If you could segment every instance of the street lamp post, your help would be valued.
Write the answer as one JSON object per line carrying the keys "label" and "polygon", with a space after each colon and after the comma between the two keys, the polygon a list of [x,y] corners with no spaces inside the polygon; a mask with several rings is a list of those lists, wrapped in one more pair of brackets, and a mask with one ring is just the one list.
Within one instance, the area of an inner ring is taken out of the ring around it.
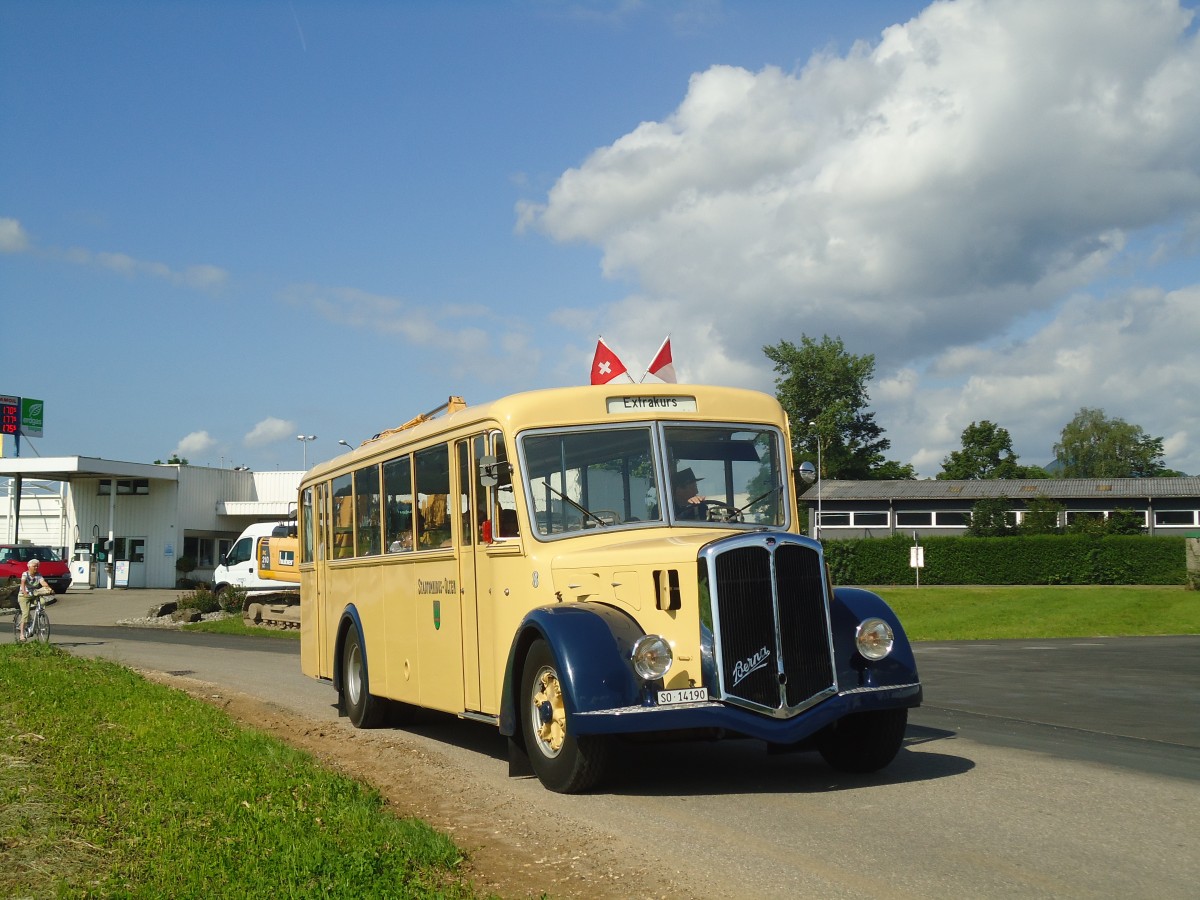
{"label": "street lamp post", "polygon": [[317,436],[315,435],[305,435],[301,434],[296,436],[297,440],[302,442],[303,451],[302,455],[303,467],[307,471],[306,453],[307,443],[316,440]]}
{"label": "street lamp post", "polygon": [[[822,483],[823,475],[821,441],[819,430],[816,434],[817,452],[818,457],[816,479],[818,506],[817,518],[815,530],[815,537],[819,542],[821,535],[822,509]],[[815,427],[818,423],[813,421],[808,424]]]}

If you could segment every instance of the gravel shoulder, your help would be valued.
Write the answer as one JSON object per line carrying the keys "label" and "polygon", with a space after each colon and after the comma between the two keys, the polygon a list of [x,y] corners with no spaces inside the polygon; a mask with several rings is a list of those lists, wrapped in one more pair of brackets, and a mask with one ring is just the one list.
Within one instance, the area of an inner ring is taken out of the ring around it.
{"label": "gravel shoulder", "polygon": [[[544,807],[520,801],[519,796],[503,790],[419,746],[398,729],[356,730],[347,723],[315,722],[254,697],[225,690],[211,684],[152,671],[141,672],[146,678],[183,690],[195,698],[218,707],[235,720],[311,754],[319,763],[377,789],[394,815],[419,818],[451,836],[468,857],[462,874],[482,893],[507,898],[593,898],[597,900],[662,897],[685,898],[698,896],[686,885],[665,877],[659,861],[651,854],[640,853],[638,840],[628,840],[615,847],[609,835],[581,829],[569,819],[547,815]],[[736,896],[737,886],[731,885],[708,896]]]}

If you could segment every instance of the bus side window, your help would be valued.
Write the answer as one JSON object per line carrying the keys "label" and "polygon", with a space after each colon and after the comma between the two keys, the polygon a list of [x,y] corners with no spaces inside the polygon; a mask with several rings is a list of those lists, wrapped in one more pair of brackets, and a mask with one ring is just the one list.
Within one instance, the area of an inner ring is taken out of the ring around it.
{"label": "bus side window", "polygon": [[[467,547],[475,542],[476,525],[471,498],[472,487],[471,442],[463,440],[456,443],[456,450],[458,458],[459,487],[460,495],[458,507],[458,520],[461,530],[459,538],[462,546]],[[482,438],[474,439],[481,442]]]}
{"label": "bus side window", "polygon": [[386,499],[385,544],[388,553],[408,552],[413,549],[413,501],[410,457],[405,456],[384,463],[384,494]]}
{"label": "bus side window", "polygon": [[452,540],[448,509],[450,487],[449,478],[449,445],[441,444],[415,453],[415,489],[419,507],[416,546],[421,549],[426,549],[450,546]]}
{"label": "bus side window", "polygon": [[496,536],[503,538],[520,537],[519,525],[515,503],[512,476],[503,435],[497,432],[495,435],[494,450],[498,465],[497,470],[498,482],[493,491],[493,507],[496,512]]}
{"label": "bus side window", "polygon": [[301,515],[301,523],[303,538],[301,549],[301,562],[311,562],[314,558],[314,525],[313,486],[304,488]]}
{"label": "bus side window", "polygon": [[349,472],[334,479],[332,487],[332,545],[332,557],[336,559],[351,558],[354,554],[354,526],[352,477]]}
{"label": "bus side window", "polygon": [[355,504],[357,518],[356,539],[356,556],[378,555],[380,551],[381,518],[379,469],[376,464],[356,471],[354,475],[355,495],[356,499]]}
{"label": "bus side window", "polygon": [[498,536],[503,537],[515,537],[519,536],[519,527],[516,509],[500,508],[498,521],[499,525]]}

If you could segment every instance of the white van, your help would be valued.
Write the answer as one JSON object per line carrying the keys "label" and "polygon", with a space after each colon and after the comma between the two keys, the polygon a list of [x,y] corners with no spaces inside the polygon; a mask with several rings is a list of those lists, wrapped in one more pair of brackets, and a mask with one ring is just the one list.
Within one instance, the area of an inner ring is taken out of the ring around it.
{"label": "white van", "polygon": [[256,523],[246,528],[230,550],[215,569],[213,574],[214,592],[218,593],[226,587],[231,586],[241,587],[248,592],[274,592],[298,590],[299,585],[259,577],[258,570],[261,558],[260,543],[264,538],[294,534],[294,522],[278,522]]}

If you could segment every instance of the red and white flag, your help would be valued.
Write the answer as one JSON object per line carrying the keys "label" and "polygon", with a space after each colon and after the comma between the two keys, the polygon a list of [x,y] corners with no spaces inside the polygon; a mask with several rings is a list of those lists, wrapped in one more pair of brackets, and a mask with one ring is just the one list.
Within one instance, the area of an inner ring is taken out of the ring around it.
{"label": "red and white flag", "polygon": [[603,339],[599,337],[592,365],[591,374],[591,385],[597,385],[606,384],[618,376],[627,372],[626,368],[613,351],[604,343]]}
{"label": "red and white flag", "polygon": [[648,368],[646,373],[654,375],[664,382],[677,383],[677,377],[673,364],[673,360],[669,335],[664,341]]}

